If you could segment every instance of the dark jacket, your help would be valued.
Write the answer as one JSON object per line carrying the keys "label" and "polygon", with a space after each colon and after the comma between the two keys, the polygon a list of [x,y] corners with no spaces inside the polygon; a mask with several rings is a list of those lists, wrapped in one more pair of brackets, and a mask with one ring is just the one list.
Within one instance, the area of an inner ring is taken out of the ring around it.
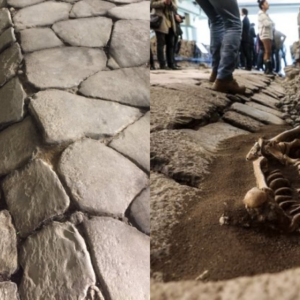
{"label": "dark jacket", "polygon": [[248,17],[246,15],[243,20],[242,38],[242,42],[246,42],[249,43],[250,41],[250,22]]}

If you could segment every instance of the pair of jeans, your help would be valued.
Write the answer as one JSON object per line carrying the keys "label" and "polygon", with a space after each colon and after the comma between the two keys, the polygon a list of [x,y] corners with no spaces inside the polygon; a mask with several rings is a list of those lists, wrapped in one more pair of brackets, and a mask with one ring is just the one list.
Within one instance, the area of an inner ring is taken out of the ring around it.
{"label": "pair of jeans", "polygon": [[212,64],[213,72],[217,73],[217,79],[233,80],[232,74],[235,68],[237,59],[238,58],[241,39],[242,28],[239,9],[238,5],[236,0],[197,0],[197,2],[210,20],[211,48],[210,46],[212,57]]}
{"label": "pair of jeans", "polygon": [[174,55],[174,41],[175,35],[172,29],[170,27],[168,35],[157,31],[156,30],[157,46],[157,58],[159,62],[160,66],[160,68],[164,68],[166,64],[165,61],[164,48],[166,45],[166,53],[167,63],[169,67],[173,67],[174,63],[173,59]]}

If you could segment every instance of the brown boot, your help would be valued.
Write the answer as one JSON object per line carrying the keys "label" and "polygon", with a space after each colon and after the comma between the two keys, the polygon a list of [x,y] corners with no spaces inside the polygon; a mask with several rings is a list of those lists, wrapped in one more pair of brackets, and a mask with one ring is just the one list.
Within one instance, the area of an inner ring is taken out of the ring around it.
{"label": "brown boot", "polygon": [[209,82],[210,82],[214,83],[217,77],[217,73],[213,72],[212,71],[209,78]]}
{"label": "brown boot", "polygon": [[239,86],[236,80],[226,80],[216,79],[216,80],[213,86],[213,89],[216,91],[224,93],[239,94],[244,94],[246,90],[245,86]]}

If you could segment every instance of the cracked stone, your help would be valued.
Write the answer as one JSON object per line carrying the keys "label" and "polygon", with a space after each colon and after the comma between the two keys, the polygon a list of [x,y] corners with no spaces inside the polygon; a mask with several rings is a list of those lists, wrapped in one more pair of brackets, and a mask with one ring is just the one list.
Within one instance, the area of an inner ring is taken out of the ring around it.
{"label": "cracked stone", "polygon": [[24,111],[23,106],[24,108],[24,101],[27,96],[23,89],[22,85],[17,77],[15,77],[0,89],[0,103],[1,107],[0,114],[0,126],[4,124],[20,121],[23,117]]}
{"label": "cracked stone", "polygon": [[28,237],[21,249],[20,258],[20,263],[24,270],[22,281],[19,290],[21,299],[39,300],[44,299],[84,300],[91,285],[95,285],[95,276],[91,262],[90,256],[87,250],[86,245],[82,237],[74,226],[69,223],[62,223],[54,222],[50,225],[45,227],[36,234]]}
{"label": "cracked stone", "polygon": [[3,300],[19,300],[18,289],[17,285],[15,283],[11,282],[0,282],[0,299]]}
{"label": "cracked stone", "polygon": [[[12,223],[12,218],[7,210],[2,210],[4,211],[0,211],[0,233],[1,237],[0,242],[0,274],[9,277],[18,270],[18,266],[17,242],[16,232],[14,227]],[[0,286],[0,295],[1,297],[1,284]],[[4,298],[0,297],[0,298],[1,300]]]}
{"label": "cracked stone", "polygon": [[114,219],[105,217],[95,217],[84,222],[84,229],[86,233],[88,243],[91,250],[91,254],[98,277],[101,281],[101,285],[106,287],[106,297],[109,299],[134,299],[145,300],[150,298],[150,241],[149,237],[143,234],[134,228]]}
{"label": "cracked stone", "polygon": [[14,172],[6,178],[3,183],[3,190],[8,207],[15,221],[16,227],[22,237],[25,237],[41,225],[43,221],[47,220],[53,217],[64,213],[69,205],[69,198],[66,193],[55,172],[46,163],[39,159],[36,159],[27,165],[24,170]]}
{"label": "cracked stone", "polygon": [[149,157],[150,149],[150,115],[149,111],[146,115],[136,122],[125,129],[124,132],[112,141],[109,146],[113,148],[125,156],[129,158],[133,161],[144,170],[150,172],[150,161]]}
{"label": "cracked stone", "polygon": [[149,21],[150,20],[149,7],[149,2],[147,1],[142,1],[144,2],[135,3],[123,6],[113,8],[108,11],[108,16],[118,19],[145,20]]}
{"label": "cracked stone", "polygon": [[78,86],[83,80],[99,71],[106,69],[106,61],[107,59],[104,51],[97,49],[92,49],[80,47],[61,47],[63,48],[58,48],[43,50],[26,55],[25,59],[27,70],[27,76],[30,83],[40,89],[53,88],[59,88],[64,89]]}
{"label": "cracked stone", "polygon": [[51,25],[58,21],[65,20],[69,18],[69,13],[72,7],[69,3],[65,3],[50,1],[42,3],[32,6],[26,7],[20,10],[16,14],[13,19],[17,30],[22,30],[28,28],[39,26],[44,26]]}
{"label": "cracked stone", "polygon": [[109,64],[112,66],[116,64],[118,65],[118,68],[124,68],[140,66],[148,62],[149,60],[149,42],[150,40],[148,32],[149,32],[149,22],[141,20],[122,20],[115,23],[111,41],[110,50],[110,54],[113,64]]}
{"label": "cracked stone", "polygon": [[150,78],[149,69],[144,67],[140,67],[138,68],[128,68],[117,70],[100,72],[92,76],[82,83],[80,87],[80,93],[90,97],[98,98],[106,100],[116,101],[122,103],[133,106],[150,108],[150,101],[149,82]]}
{"label": "cracked stone", "polygon": [[16,75],[19,66],[23,59],[23,58],[20,47],[18,43],[15,43],[9,48],[4,51],[0,56],[0,67],[1,65],[0,74],[0,87]]}
{"label": "cracked stone", "polygon": [[97,139],[103,137],[115,135],[140,117],[142,113],[138,109],[111,102],[92,99],[72,94],[64,91],[56,90],[41,91],[35,95],[35,99],[32,99],[29,106],[32,113],[41,125],[43,129],[45,139],[47,143],[54,143],[71,142],[86,136]]}
{"label": "cracked stone", "polygon": [[22,8],[28,6],[29,6],[40,3],[45,1],[47,0],[7,0],[7,2],[10,6],[18,8]]}
{"label": "cracked stone", "polygon": [[7,28],[12,26],[12,22],[10,13],[8,9],[7,8],[3,8],[5,9],[0,10],[0,34]]}
{"label": "cracked stone", "polygon": [[16,39],[13,28],[8,28],[8,29],[4,31],[0,37],[0,53],[7,48],[16,41]]}
{"label": "cracked stone", "polygon": [[23,30],[20,32],[21,38],[21,46],[24,52],[32,52],[45,49],[63,46],[64,45],[63,43],[55,34],[50,28],[33,28],[31,29]]}
{"label": "cracked stone", "polygon": [[111,214],[123,216],[127,208],[132,201],[148,183],[148,177],[134,164],[117,152],[98,141],[86,139],[85,140],[77,142],[68,147],[63,153],[60,160],[58,170],[69,189],[75,202],[80,209],[87,212],[97,214]]}
{"label": "cracked stone", "polygon": [[102,17],[97,17],[95,18],[91,18],[72,20],[62,21],[57,23],[53,25],[53,29],[58,36],[67,43],[73,46],[88,47],[102,47],[106,46],[109,40],[111,33],[113,23],[111,19],[106,18]]}
{"label": "cracked stone", "polygon": [[97,16],[103,16],[107,14],[107,11],[116,6],[115,4],[104,1],[96,0],[85,0],[78,2],[74,5],[70,15],[71,18],[79,18]]}

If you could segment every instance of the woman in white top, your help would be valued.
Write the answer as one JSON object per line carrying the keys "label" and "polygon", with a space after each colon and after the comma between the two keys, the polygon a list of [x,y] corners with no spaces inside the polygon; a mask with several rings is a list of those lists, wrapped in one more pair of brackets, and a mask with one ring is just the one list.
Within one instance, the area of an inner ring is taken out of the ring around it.
{"label": "woman in white top", "polygon": [[264,48],[264,55],[265,73],[270,74],[272,73],[272,64],[271,60],[272,50],[272,42],[273,38],[274,24],[267,13],[266,12],[269,8],[269,6],[268,1],[264,0],[258,0],[260,11],[259,10],[258,21],[258,29],[259,37],[263,44]]}

